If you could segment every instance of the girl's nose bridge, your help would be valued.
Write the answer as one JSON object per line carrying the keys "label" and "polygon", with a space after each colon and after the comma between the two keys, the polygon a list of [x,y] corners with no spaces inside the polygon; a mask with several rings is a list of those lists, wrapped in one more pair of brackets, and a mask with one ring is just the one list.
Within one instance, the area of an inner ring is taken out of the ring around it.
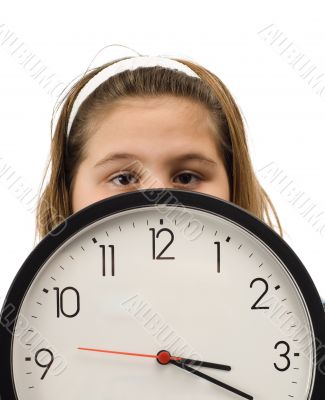
{"label": "girl's nose bridge", "polygon": [[142,174],[141,179],[140,181],[142,186],[153,188],[165,188],[170,187],[171,184],[170,179],[167,172],[162,169],[164,168],[161,168],[157,167],[157,168],[150,169],[152,168],[146,168],[146,170],[144,174]]}
{"label": "girl's nose bridge", "polygon": [[149,162],[144,164],[138,160],[132,164],[132,168],[135,168],[137,174],[139,178],[140,184],[141,186],[146,187],[156,188],[169,187],[171,182],[170,183],[170,178],[168,174],[167,168],[162,165],[160,165],[158,160],[153,159]]}

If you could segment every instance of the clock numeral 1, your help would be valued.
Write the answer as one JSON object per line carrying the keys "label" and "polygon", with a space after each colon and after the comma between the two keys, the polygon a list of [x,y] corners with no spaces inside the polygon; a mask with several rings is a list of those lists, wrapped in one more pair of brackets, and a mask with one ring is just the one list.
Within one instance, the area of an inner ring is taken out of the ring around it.
{"label": "clock numeral 1", "polygon": [[[102,250],[102,276],[106,276],[106,246],[104,245],[99,245],[99,246]],[[114,245],[108,245],[108,246],[111,250],[111,275],[114,276],[115,276],[115,249]]]}
{"label": "clock numeral 1", "polygon": [[[64,288],[60,293],[60,289],[57,287],[52,288],[56,291],[57,309],[57,318],[59,318],[61,314],[68,318],[72,318],[76,316],[79,313],[80,309],[80,296],[78,290],[73,287],[68,287]],[[67,313],[64,309],[64,294],[67,294],[67,292],[71,292],[75,294],[76,298],[76,310],[72,313],[71,314]]]}
{"label": "clock numeral 1", "polygon": [[217,241],[213,243],[217,245],[217,272],[220,273],[220,241]]}
{"label": "clock numeral 1", "polygon": [[[173,242],[174,240],[174,235],[173,233],[170,229],[166,228],[159,229],[156,235],[155,230],[155,228],[149,228],[150,231],[152,231],[152,259],[156,260],[167,259],[175,259],[175,257],[166,257],[168,256],[163,257],[162,255],[166,250]],[[170,240],[157,256],[156,255],[156,240],[163,231],[169,232],[170,236]]]}
{"label": "clock numeral 1", "polygon": [[[43,380],[52,364],[54,360],[54,357],[52,352],[51,351],[51,350],[44,348],[40,349],[35,353],[35,361],[37,365],[43,368],[45,368],[45,370],[42,376],[41,375],[41,380]],[[42,358],[41,353],[45,353],[49,354],[50,358],[48,362],[44,364],[43,362],[42,364],[43,359]]]}

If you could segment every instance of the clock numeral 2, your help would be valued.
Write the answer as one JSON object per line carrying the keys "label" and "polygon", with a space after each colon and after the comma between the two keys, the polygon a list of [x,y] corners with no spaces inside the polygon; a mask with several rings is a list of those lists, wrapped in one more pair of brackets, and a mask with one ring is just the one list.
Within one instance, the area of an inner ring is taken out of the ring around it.
{"label": "clock numeral 2", "polygon": [[[106,276],[106,246],[104,245],[99,245],[99,246],[102,250],[102,276]],[[111,250],[111,275],[114,276],[115,276],[115,249],[114,245],[108,245],[108,246]]]}
{"label": "clock numeral 2", "polygon": [[[68,287],[64,288],[60,293],[60,289],[57,287],[52,288],[56,291],[57,309],[57,318],[59,318],[61,314],[68,318],[72,318],[76,316],[79,313],[80,309],[80,296],[78,290],[73,287]],[[67,292],[71,292],[75,294],[76,298],[76,310],[70,314],[65,311],[64,308],[64,296]]]}
{"label": "clock numeral 2", "polygon": [[265,289],[263,293],[262,294],[251,307],[251,309],[255,310],[262,309],[269,309],[269,306],[258,306],[258,304],[268,291],[268,285],[267,281],[262,278],[256,278],[251,282],[250,287],[251,288],[253,287],[254,283],[259,281],[265,284]]}
{"label": "clock numeral 2", "polygon": [[[152,258],[157,260],[166,259],[175,259],[175,257],[166,257],[168,256],[163,257],[162,255],[171,244],[174,240],[174,236],[173,232],[169,229],[167,228],[163,228],[158,231],[156,235],[155,230],[155,228],[149,228],[150,231],[152,231]],[[159,236],[164,230],[170,234],[170,240],[167,244],[157,256],[156,255],[156,238],[160,237]]]}

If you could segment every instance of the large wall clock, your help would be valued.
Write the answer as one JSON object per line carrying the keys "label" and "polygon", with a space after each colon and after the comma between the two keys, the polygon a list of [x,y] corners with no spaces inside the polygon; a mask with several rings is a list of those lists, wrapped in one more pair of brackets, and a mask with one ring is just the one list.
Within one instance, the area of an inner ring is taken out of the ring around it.
{"label": "large wall clock", "polygon": [[185,190],[144,189],[113,196],[99,201],[71,215],[51,232],[34,248],[19,270],[10,288],[2,308],[0,334],[0,399],[5,400],[132,400],[216,400],[254,399],[259,400],[322,400],[325,395],[325,317],[321,299],[309,274],[297,255],[279,235],[264,223],[242,208],[213,196]]}

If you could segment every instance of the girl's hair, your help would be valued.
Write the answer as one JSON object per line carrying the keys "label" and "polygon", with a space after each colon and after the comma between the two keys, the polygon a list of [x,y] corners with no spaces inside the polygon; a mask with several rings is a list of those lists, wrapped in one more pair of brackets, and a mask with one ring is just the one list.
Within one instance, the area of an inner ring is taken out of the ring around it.
{"label": "girl's hair", "polygon": [[191,61],[175,58],[174,59],[190,67],[201,79],[189,76],[183,72],[171,69],[166,69],[160,66],[138,68],[121,72],[111,77],[94,90],[81,105],[71,127],[69,137],[67,137],[67,126],[70,113],[74,100],[81,89],[97,72],[122,58],[93,69],[84,76],[69,90],[62,107],[51,143],[50,159],[46,168],[42,182],[42,187],[50,162],[52,162],[50,178],[43,192],[39,197],[36,212],[36,229],[41,239],[72,213],[71,196],[77,169],[86,156],[86,143],[94,129],[97,117],[104,114],[114,100],[127,96],[139,97],[150,96],[170,95],[192,99],[204,105],[210,112],[216,127],[216,143],[225,166],[229,181],[230,189],[230,201],[253,214],[275,230],[276,226],[271,222],[269,207],[274,214],[281,237],[283,233],[278,216],[270,199],[255,175],[249,153],[243,121],[239,109],[225,84],[215,75],[207,69]]}

